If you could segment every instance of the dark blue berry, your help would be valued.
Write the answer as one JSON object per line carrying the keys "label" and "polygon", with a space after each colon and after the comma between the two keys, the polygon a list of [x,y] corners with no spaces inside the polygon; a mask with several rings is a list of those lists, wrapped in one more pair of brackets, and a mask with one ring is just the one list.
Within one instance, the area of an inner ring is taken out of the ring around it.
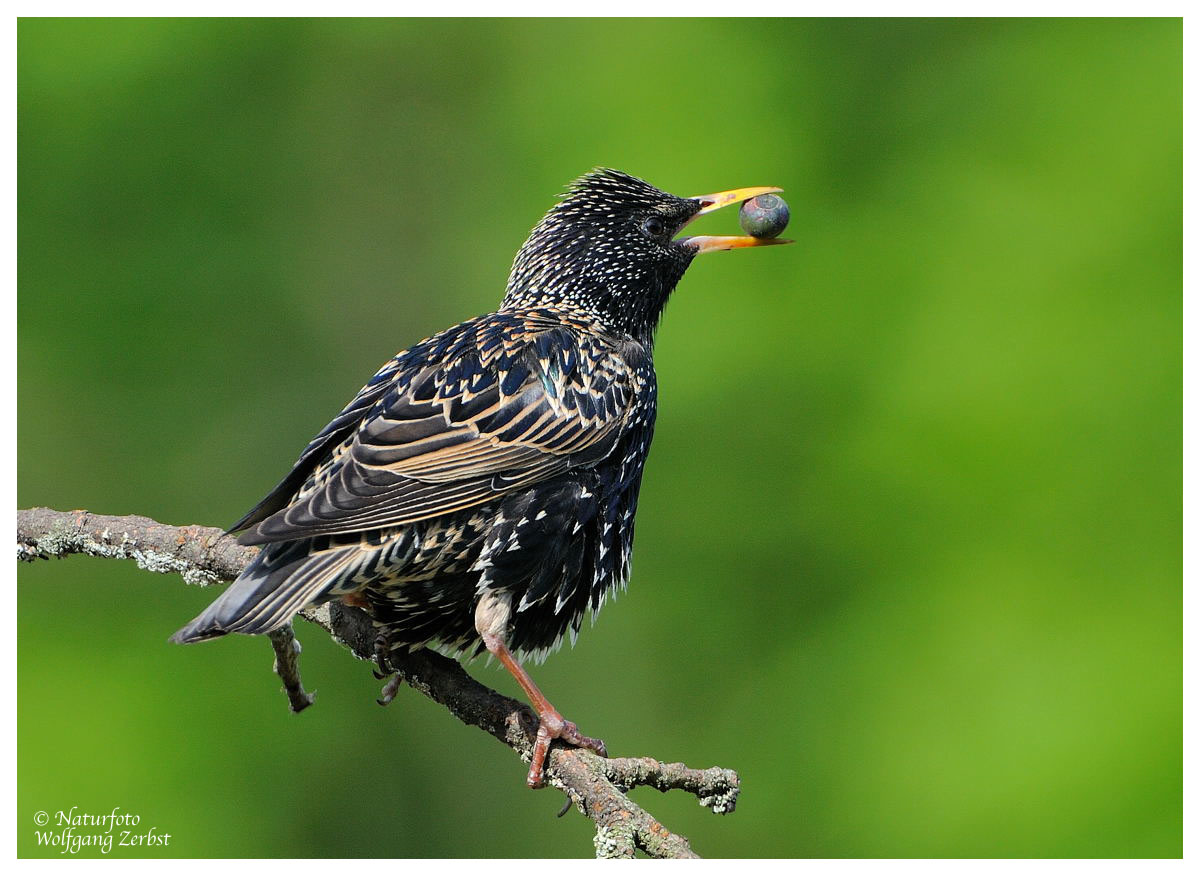
{"label": "dark blue berry", "polygon": [[742,204],[739,215],[740,226],[748,234],[757,238],[775,238],[786,228],[790,218],[788,204],[776,194],[764,194],[746,201]]}

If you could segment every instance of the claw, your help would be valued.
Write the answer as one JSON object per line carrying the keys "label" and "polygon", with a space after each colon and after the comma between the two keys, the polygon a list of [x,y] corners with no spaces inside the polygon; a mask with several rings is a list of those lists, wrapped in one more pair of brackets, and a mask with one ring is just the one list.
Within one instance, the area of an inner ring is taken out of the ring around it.
{"label": "claw", "polygon": [[384,706],[388,705],[395,697],[403,681],[402,676],[397,673],[385,684],[381,692],[381,697],[377,699],[379,705]]}
{"label": "claw", "polygon": [[386,632],[380,632],[376,637],[373,644],[374,656],[378,669],[373,671],[377,679],[382,679],[392,675],[394,671],[390,664],[390,642]]}
{"label": "claw", "polygon": [[376,700],[382,706],[386,706],[394,699],[402,682],[402,678],[392,667],[390,663],[390,642],[386,632],[379,632],[374,641],[374,656],[378,668],[372,670],[374,676],[377,680],[390,679],[382,688],[381,697]]}
{"label": "claw", "polygon": [[544,767],[550,744],[555,738],[573,746],[590,750],[602,757],[608,758],[606,746],[603,741],[582,735],[578,730],[577,725],[562,718],[561,714],[550,707],[539,716],[539,724],[526,785],[534,789],[543,787],[545,783]]}

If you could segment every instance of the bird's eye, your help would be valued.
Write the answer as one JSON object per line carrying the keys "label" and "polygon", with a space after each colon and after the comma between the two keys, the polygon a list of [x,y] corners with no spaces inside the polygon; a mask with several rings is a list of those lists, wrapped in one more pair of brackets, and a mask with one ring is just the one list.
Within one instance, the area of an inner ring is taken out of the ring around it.
{"label": "bird's eye", "polygon": [[650,216],[643,221],[642,225],[642,229],[649,237],[660,237],[663,233],[665,229],[665,225],[664,220],[657,216]]}

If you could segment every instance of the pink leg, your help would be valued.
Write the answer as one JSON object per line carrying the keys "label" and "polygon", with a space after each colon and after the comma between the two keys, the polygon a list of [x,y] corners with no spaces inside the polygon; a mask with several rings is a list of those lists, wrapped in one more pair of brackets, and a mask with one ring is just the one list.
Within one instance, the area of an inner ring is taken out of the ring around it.
{"label": "pink leg", "polygon": [[527,780],[528,787],[539,788],[544,785],[544,765],[550,743],[556,738],[575,746],[591,750],[606,758],[607,752],[602,740],[582,736],[573,722],[566,721],[540,691],[531,678],[516,660],[500,637],[484,632],[482,639],[489,652],[496,656],[522,687],[539,717],[539,725]]}

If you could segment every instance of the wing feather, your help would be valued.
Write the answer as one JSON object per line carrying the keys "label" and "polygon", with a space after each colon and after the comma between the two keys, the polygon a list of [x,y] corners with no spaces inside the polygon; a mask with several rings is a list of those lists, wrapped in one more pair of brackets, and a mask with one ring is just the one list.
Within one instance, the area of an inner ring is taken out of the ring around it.
{"label": "wing feather", "polygon": [[407,351],[403,351],[382,367],[339,414],[311,440],[291,470],[271,491],[267,496],[227,530],[233,532],[251,527],[284,508],[313,471],[358,427],[364,416],[382,397],[397,373]]}
{"label": "wing feather", "polygon": [[[310,446],[301,460],[308,468],[298,482],[295,470],[275,491],[293,483],[294,496],[267,514],[262,513],[267,500],[243,520],[254,526],[239,538],[244,544],[256,544],[409,523],[464,509],[604,458],[615,447],[644,379],[628,359],[628,349],[556,321],[496,314],[460,325],[403,353],[382,389],[374,380]],[[359,417],[347,426],[345,419],[352,408]],[[375,397],[369,405],[362,402],[369,389]]]}

